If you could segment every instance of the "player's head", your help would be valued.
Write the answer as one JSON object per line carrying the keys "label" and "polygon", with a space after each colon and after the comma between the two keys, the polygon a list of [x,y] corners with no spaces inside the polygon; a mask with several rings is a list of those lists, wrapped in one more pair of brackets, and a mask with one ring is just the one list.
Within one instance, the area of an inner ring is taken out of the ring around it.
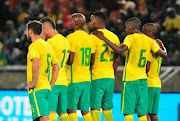
{"label": "player's head", "polygon": [[157,28],[155,24],[153,23],[149,23],[145,24],[142,28],[142,32],[146,35],[152,38],[154,38],[157,32]]}
{"label": "player's head", "polygon": [[128,35],[131,34],[135,33],[140,32],[141,24],[141,22],[138,18],[135,17],[131,18],[126,21],[126,26],[125,24],[126,28],[125,30]]}
{"label": "player's head", "polygon": [[35,35],[40,35],[42,31],[42,26],[41,22],[40,22],[36,20],[32,21],[31,21],[26,24],[27,34],[27,39],[30,40],[31,40],[32,36]]}
{"label": "player's head", "polygon": [[71,30],[73,30],[82,29],[83,27],[86,23],[86,19],[84,15],[80,13],[74,13],[73,15],[72,13],[70,20],[68,24],[68,28]]}
{"label": "player's head", "polygon": [[50,18],[49,17],[45,17],[41,19],[40,22],[42,23],[43,27],[41,28],[43,28],[42,32],[41,37],[46,40],[49,38],[50,38],[50,34],[54,31],[56,30],[56,25],[54,21]]}
{"label": "player's head", "polygon": [[96,30],[101,28],[105,28],[105,25],[107,21],[107,17],[105,13],[101,12],[95,12],[91,15],[91,19],[90,26],[92,30]]}

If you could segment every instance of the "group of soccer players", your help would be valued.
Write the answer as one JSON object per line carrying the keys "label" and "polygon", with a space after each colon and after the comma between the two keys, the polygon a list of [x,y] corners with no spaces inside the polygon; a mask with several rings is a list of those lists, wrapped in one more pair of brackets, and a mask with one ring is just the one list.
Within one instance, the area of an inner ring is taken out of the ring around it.
{"label": "group of soccer players", "polygon": [[48,17],[43,18],[39,21],[30,21],[27,25],[27,38],[33,42],[29,47],[27,58],[27,75],[29,98],[32,111],[33,120],[48,121],[57,121],[56,112],[61,120],[62,121],[78,121],[76,110],[80,110],[83,116],[84,121],[101,121],[100,114],[100,109],[102,109],[105,121],[113,121],[113,118],[111,110],[113,107],[113,100],[114,84],[115,80],[114,73],[117,67],[119,60],[118,54],[126,51],[126,61],[124,71],[123,73],[121,97],[121,111],[125,117],[125,121],[133,121],[133,113],[137,114],[140,121],[148,121],[146,115],[149,114],[152,121],[158,121],[157,115],[158,111],[159,98],[161,89],[161,83],[158,77],[162,59],[161,57],[167,57],[167,53],[165,48],[160,40],[155,41],[155,36],[157,29],[155,25],[151,23],[144,25],[143,30],[144,35],[140,31],[141,23],[139,19],[134,17],[126,21],[126,31],[127,35],[122,45],[120,47],[120,41],[116,35],[105,28],[107,18],[105,14],[101,12],[96,12],[91,15],[90,27],[94,32],[89,35],[82,28],[86,23],[86,19],[84,15],[79,13],[72,14],[67,28],[74,31],[66,37],[63,36],[56,31],[55,23]]}

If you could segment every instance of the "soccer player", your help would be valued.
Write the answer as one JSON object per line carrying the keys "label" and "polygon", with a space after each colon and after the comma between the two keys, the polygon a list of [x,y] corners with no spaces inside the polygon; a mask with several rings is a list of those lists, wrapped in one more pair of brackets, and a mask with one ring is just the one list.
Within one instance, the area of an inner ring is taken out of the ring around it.
{"label": "soccer player", "polygon": [[[159,55],[151,53],[147,59],[146,69],[148,73],[147,74],[148,92],[148,113],[151,119],[151,121],[159,121],[157,116],[159,107],[159,101],[161,89],[161,81],[158,76],[160,71],[162,59]],[[148,23],[144,25],[142,30],[144,34],[145,34],[153,39],[158,43],[162,50],[164,50],[166,49],[160,40],[155,40],[155,36],[157,32],[157,27],[152,23]]]}
{"label": "soccer player", "polygon": [[95,50],[94,52],[92,40],[89,34],[82,30],[82,27],[86,24],[86,20],[85,16],[79,13],[74,13],[71,17],[68,26],[69,29],[74,30],[74,32],[68,35],[67,38],[69,40],[71,48],[70,50],[70,54],[68,62],[67,71],[67,78],[69,83],[68,92],[68,104],[67,108],[69,109],[69,116],[71,120],[72,121],[78,121],[77,117],[76,110],[81,110],[84,120],[85,121],[93,121],[89,112],[90,84],[91,78],[90,69],[90,65],[93,65],[93,61],[91,61],[91,56],[94,57]]}
{"label": "soccer player", "polygon": [[[92,39],[93,38],[95,49],[95,60],[94,64],[92,68],[92,78],[90,92],[91,90],[90,98],[91,116],[92,114],[93,121],[100,121],[100,110],[102,107],[105,120],[106,121],[113,121],[113,118],[111,110],[113,106],[113,101],[114,85],[115,81],[114,70],[116,70],[118,62],[119,62],[119,56],[117,56],[115,52],[103,41],[92,34],[91,35]],[[106,25],[107,18],[105,14],[101,12],[96,12],[92,14],[91,19],[90,25],[92,30],[97,30],[103,32],[104,35],[112,42],[119,46],[120,46],[120,42],[117,36],[113,33],[105,28],[105,23]]]}
{"label": "soccer player", "polygon": [[135,17],[131,18],[126,21],[126,33],[128,34],[124,40],[123,44],[119,47],[117,46],[105,37],[102,32],[97,31],[93,33],[98,37],[103,40],[118,53],[120,53],[126,51],[126,61],[124,70],[123,75],[122,83],[121,100],[121,113],[124,113],[125,119],[125,121],[133,121],[133,115],[131,114],[135,113],[139,116],[139,121],[147,121],[147,116],[146,118],[147,113],[148,101],[148,89],[147,82],[146,67],[147,59],[150,53],[150,51],[159,55],[162,57],[167,57],[167,53],[166,50],[162,50],[155,41],[151,38],[145,35],[140,32],[141,23],[139,19]]}
{"label": "soccer player", "polygon": [[[27,25],[27,39],[32,41],[28,49],[27,62],[27,81],[28,87],[29,99],[32,111],[32,114],[33,120],[47,121],[51,121],[49,117],[47,97],[49,92],[53,86],[57,78],[59,70],[59,64],[49,44],[40,38],[40,36],[42,29],[42,24],[38,21],[30,21]],[[54,67],[53,68],[51,82],[49,79],[50,73],[50,66]],[[53,65],[50,64],[52,63]]]}
{"label": "soccer player", "polygon": [[48,101],[49,113],[51,120],[56,121],[57,121],[56,112],[57,112],[61,121],[70,121],[70,120],[67,113],[67,93],[68,83],[66,77],[66,64],[69,56],[70,50],[70,45],[68,39],[63,36],[56,31],[56,26],[53,20],[48,17],[44,17],[46,18],[42,18],[40,21],[43,25],[43,33],[47,36],[44,38],[49,38],[47,41],[51,46],[53,50],[53,51],[57,58],[59,63],[60,63],[60,69],[57,80],[52,89],[49,93],[48,97]]}

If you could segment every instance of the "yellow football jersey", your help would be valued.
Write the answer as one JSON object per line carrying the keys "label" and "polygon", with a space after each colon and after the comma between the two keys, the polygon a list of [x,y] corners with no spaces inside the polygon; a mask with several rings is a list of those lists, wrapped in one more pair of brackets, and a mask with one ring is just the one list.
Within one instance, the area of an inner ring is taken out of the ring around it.
{"label": "yellow football jersey", "polygon": [[73,83],[84,82],[91,81],[90,66],[91,54],[95,52],[93,48],[93,43],[92,39],[89,34],[82,30],[78,30],[68,35],[67,38],[69,40],[71,48],[70,51],[75,53],[74,58],[73,64],[71,65],[67,65],[67,79],[69,83]]}
{"label": "yellow football jersey", "polygon": [[57,80],[56,79],[55,85],[63,85],[67,86],[68,84],[66,76],[66,65],[70,52],[70,45],[68,39],[63,36],[60,34],[56,34],[56,35],[46,41],[51,45],[53,51],[57,58],[60,66],[60,69]]}
{"label": "yellow football jersey", "polygon": [[153,39],[143,34],[137,33],[129,35],[124,39],[124,40],[123,44],[127,46],[128,46],[128,50],[126,52],[126,58],[125,67],[123,73],[123,77],[122,81],[133,81],[141,79],[147,79],[146,71],[146,67],[147,59],[149,55],[150,51],[156,53],[160,48],[157,44]]}
{"label": "yellow football jersey", "polygon": [[162,61],[162,57],[160,57],[160,56],[156,54],[150,53],[148,57],[148,61],[149,61],[151,62],[149,71],[147,75],[148,88],[149,87],[156,87],[161,88],[161,81],[159,77],[159,74],[161,66]]}
{"label": "yellow football jersey", "polygon": [[[28,85],[31,80],[32,82],[32,61],[30,61],[34,58],[39,58],[40,60],[40,61],[39,78],[37,87],[34,88],[34,91],[42,90],[43,89],[47,89],[51,90],[49,75],[50,77],[50,69],[51,63],[54,64],[56,64],[58,62],[55,55],[54,54],[52,50],[52,49],[48,43],[41,39],[38,39],[30,45],[28,49],[27,62],[27,83]],[[30,93],[33,91],[31,90],[28,92]]]}
{"label": "yellow football jersey", "polygon": [[[113,61],[114,63],[115,52],[102,40],[95,36],[96,35],[91,34],[91,36],[93,39],[93,43],[95,47],[95,60],[92,70],[92,80],[104,78],[115,78],[114,76]],[[107,38],[112,42],[119,46],[120,46],[120,42],[118,37],[113,33],[106,29],[98,29],[98,31],[102,31],[103,32],[105,37]]]}

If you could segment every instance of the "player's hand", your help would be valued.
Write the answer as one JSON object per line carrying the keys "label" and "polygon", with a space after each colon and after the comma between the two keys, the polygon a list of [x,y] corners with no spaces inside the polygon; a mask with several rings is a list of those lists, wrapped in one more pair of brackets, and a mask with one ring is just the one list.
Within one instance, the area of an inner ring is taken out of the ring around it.
{"label": "player's hand", "polygon": [[93,34],[99,38],[99,39],[103,40],[104,39],[104,35],[102,31],[95,31],[91,34]]}
{"label": "player's hand", "polygon": [[163,44],[161,40],[157,39],[156,40],[156,41],[159,45],[162,50],[164,49],[163,46]]}
{"label": "player's hand", "polygon": [[31,88],[32,89],[36,87],[36,83],[35,85],[32,81],[30,81],[28,87],[29,92]]}

